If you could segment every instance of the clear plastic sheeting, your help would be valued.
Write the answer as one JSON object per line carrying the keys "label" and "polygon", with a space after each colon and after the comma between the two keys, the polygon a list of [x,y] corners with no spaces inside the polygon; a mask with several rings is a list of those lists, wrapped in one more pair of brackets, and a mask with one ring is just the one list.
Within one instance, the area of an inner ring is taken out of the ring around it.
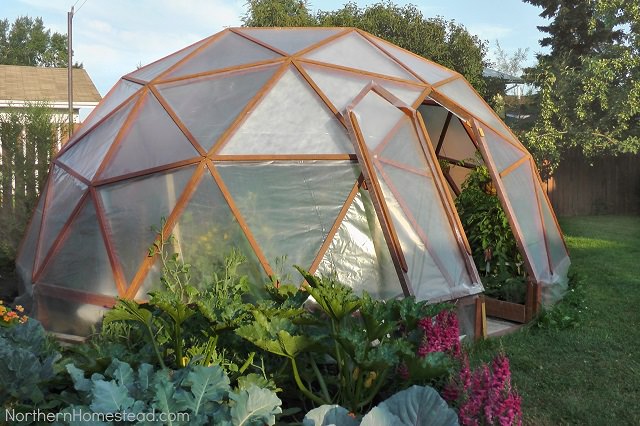
{"label": "clear plastic sheeting", "polygon": [[286,282],[302,282],[302,277],[291,265],[298,265],[305,269],[309,269],[328,235],[359,175],[358,169],[349,161],[314,162],[287,162],[220,164],[216,165],[238,209],[261,248],[272,269]]}
{"label": "clear plastic sheeting", "polygon": [[78,139],[83,135],[94,125],[114,110],[126,100],[143,87],[142,85],[129,81],[125,79],[121,79],[110,91],[107,95],[85,120],[80,128],[76,130],[71,141]]}
{"label": "clear plastic sheeting", "polygon": [[41,229],[40,244],[36,261],[36,269],[39,269],[42,262],[49,252],[49,250],[73,211],[76,207],[82,196],[86,192],[87,186],[73,177],[57,166],[54,166],[49,182],[50,187],[47,192],[47,200],[45,204],[44,221]]}
{"label": "clear plastic sheeting", "polygon": [[[70,225],[69,231],[54,252],[52,257],[43,269],[39,282],[51,285],[84,291],[87,282],[93,283],[93,291],[102,295],[118,296],[116,285],[106,249],[97,218],[94,204],[89,198],[83,206],[79,214]],[[81,252],[85,255],[77,256]]]}
{"label": "clear plastic sheeting", "polygon": [[499,132],[502,137],[518,145],[521,145],[512,135],[509,129],[500,119],[495,113],[468,83],[462,77],[433,89],[446,96],[466,110],[473,116],[477,117],[490,127]]}
{"label": "clear plastic sheeting", "polygon": [[342,283],[351,287],[358,293],[366,291],[373,297],[386,300],[403,296],[402,289],[378,220],[371,200],[368,191],[360,190],[354,199],[347,213],[322,260],[316,272],[321,275],[334,276]]}
{"label": "clear plastic sheeting", "polygon": [[419,99],[425,88],[421,86],[402,83],[380,78],[377,78],[360,74],[312,64],[302,63],[304,69],[337,110],[341,113],[365,87],[372,82],[379,84],[406,104],[411,105]]}
{"label": "clear plastic sheeting", "polygon": [[481,125],[480,127],[484,133],[488,148],[497,168],[500,173],[515,163],[526,155],[526,153],[516,148],[511,144],[499,136],[489,128]]}
{"label": "clear plastic sheeting", "polygon": [[124,175],[200,156],[198,152],[151,93],[148,93],[146,97],[142,102],[141,108],[132,124],[121,137],[108,164],[100,177],[102,179]]}
{"label": "clear plastic sheeting", "polygon": [[410,81],[418,81],[414,76],[407,71],[400,65],[362,36],[356,32],[351,32],[334,40],[311,51],[303,56],[304,58],[354,69],[363,70],[379,74],[386,75]]}
{"label": "clear plastic sheeting", "polygon": [[473,163],[477,163],[477,150],[465,128],[461,121],[457,117],[453,116],[447,129],[447,131],[438,155],[444,157],[460,161],[467,161]]}
{"label": "clear plastic sheeting", "polygon": [[[196,140],[206,151],[210,150],[222,135],[236,119],[241,112],[273,75],[281,65],[272,65],[252,68],[243,72],[230,75],[226,73],[158,85],[159,92]],[[206,111],[206,119],[202,118],[198,111]]]}
{"label": "clear plastic sheeting", "polygon": [[37,244],[38,244],[41,225],[44,201],[45,197],[41,195],[30,222],[27,229],[26,233],[16,260],[16,271],[21,280],[23,289],[26,294],[32,295],[32,280]]}
{"label": "clear plastic sheeting", "polygon": [[168,218],[194,171],[195,167],[187,167],[178,169],[168,173],[158,173],[101,187],[99,191],[108,225],[109,234],[114,246],[114,250],[121,265],[127,282],[131,282],[148,253],[148,249],[154,241],[156,234],[152,228],[160,226],[162,218]]}
{"label": "clear plastic sheeting", "polygon": [[43,319],[43,322],[48,330],[52,332],[71,335],[84,336],[90,335],[91,327],[100,321],[108,309],[104,307],[90,304],[81,303],[65,298],[61,298],[42,295],[38,295],[38,304],[39,308],[38,317]]}
{"label": "clear plastic sheeting", "polygon": [[326,28],[318,27],[316,28],[241,28],[237,30],[241,33],[245,34],[273,47],[289,54],[294,54],[345,30],[342,28]]}
{"label": "clear plastic sheeting", "polygon": [[570,260],[563,240],[549,204],[543,193],[543,188],[538,184],[536,190],[542,213],[542,217],[552,270],[552,274],[549,281],[542,283],[542,289],[543,303],[548,305],[556,302],[561,299],[568,287],[567,274],[570,264]]}
{"label": "clear plastic sheeting", "polygon": [[468,288],[473,285],[472,280],[466,270],[466,266],[443,207],[442,203],[433,201],[440,199],[433,180],[422,176],[415,176],[403,170],[384,164],[383,169],[384,176],[395,197],[402,206],[406,215],[412,219],[414,229],[425,245],[431,256],[448,279],[454,293],[462,292],[467,293]]}
{"label": "clear plastic sheeting", "polygon": [[211,43],[197,52],[187,61],[179,65],[173,70],[167,74],[162,76],[162,80],[165,80],[190,75],[243,65],[255,62],[283,58],[279,54],[258,44],[232,32],[225,32]]}
{"label": "clear plastic sheeting", "polygon": [[398,237],[408,268],[407,274],[414,294],[418,300],[426,300],[433,302],[449,299],[450,291],[450,281],[444,276],[443,272],[431,256],[423,240],[416,231],[411,221],[405,214],[402,207],[396,199],[391,191],[385,184],[381,182],[385,200],[391,216],[392,222]]}
{"label": "clear plastic sheeting", "polygon": [[433,84],[451,77],[457,74],[450,70],[406,50],[385,41],[371,37],[383,50],[387,52],[402,64],[410,69],[420,77],[424,81],[429,84]]}
{"label": "clear plastic sheeting", "polygon": [[[424,153],[412,122],[406,115],[401,119],[401,123],[387,139],[386,145],[379,145],[376,150],[377,152],[382,151],[380,154],[374,153],[374,157],[385,163],[385,165],[389,164],[394,165],[415,174],[425,175],[431,178],[432,174]],[[386,163],[385,160],[391,161]]]}
{"label": "clear plastic sheeting", "polygon": [[222,149],[219,154],[224,155],[334,154],[349,154],[354,152],[346,130],[336,118],[329,108],[294,68],[290,68],[264,97]]}
{"label": "clear plastic sheeting", "polygon": [[188,55],[207,42],[208,38],[191,45],[173,54],[145,66],[134,72],[129,74],[128,76],[144,81],[148,82],[154,79],[162,73],[166,71]]}
{"label": "clear plastic sheeting", "polygon": [[71,146],[58,157],[57,161],[66,165],[71,168],[85,178],[89,180],[93,179],[105,156],[115,139],[132,109],[136,99],[135,97],[127,104],[106,120],[98,127]]}
{"label": "clear plastic sheeting", "polygon": [[423,104],[418,108],[418,112],[421,114],[431,142],[434,149],[435,150],[440,139],[449,111],[437,105],[427,105]]}
{"label": "clear plastic sheeting", "polygon": [[509,200],[522,233],[522,240],[527,249],[528,256],[534,272],[535,278],[539,281],[549,281],[550,277],[549,263],[547,256],[541,219],[537,206],[536,191],[533,182],[531,166],[530,162],[526,162],[502,178],[507,196]]}
{"label": "clear plastic sheeting", "polygon": [[210,173],[206,172],[180,218],[172,233],[176,240],[175,249],[184,261],[192,266],[191,272],[192,282],[196,286],[210,283],[212,274],[223,270],[225,258],[234,250],[239,251],[247,258],[244,264],[237,269],[239,274],[248,276],[254,293],[260,293],[268,278],[255,253],[223,195],[213,179]]}
{"label": "clear plastic sheeting", "polygon": [[364,97],[355,107],[353,110],[358,120],[358,125],[364,137],[365,142],[370,150],[375,150],[390,134],[399,123],[401,119],[406,117],[404,113],[374,92],[370,91]]}

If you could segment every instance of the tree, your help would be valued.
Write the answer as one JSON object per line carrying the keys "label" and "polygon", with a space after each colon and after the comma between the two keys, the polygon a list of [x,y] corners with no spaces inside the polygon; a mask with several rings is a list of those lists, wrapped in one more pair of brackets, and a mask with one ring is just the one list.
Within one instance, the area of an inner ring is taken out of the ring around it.
{"label": "tree", "polygon": [[425,18],[414,5],[398,6],[389,1],[377,3],[360,9],[355,2],[349,2],[340,9],[333,11],[319,11],[313,16],[306,1],[292,0],[248,0],[247,11],[243,18],[244,26],[334,26],[355,27],[364,30],[424,57],[460,72],[482,95],[485,90],[485,83],[482,77],[482,71],[485,65],[486,44],[477,37],[472,35],[462,26],[452,21],[447,21],[441,18]]}
{"label": "tree", "polygon": [[550,35],[540,43],[551,46],[551,54],[539,56],[539,64],[528,73],[530,78],[540,89],[538,96],[540,110],[535,125],[522,136],[530,146],[540,165],[550,173],[555,169],[564,151],[570,148],[579,148],[587,158],[605,154],[636,153],[640,150],[640,6],[636,0],[595,0],[591,1],[525,0],[530,3],[545,7],[541,16],[552,17],[552,24],[541,29]]}
{"label": "tree", "polygon": [[67,36],[62,34],[45,29],[42,19],[24,16],[16,19],[12,25],[7,19],[0,20],[0,64],[9,65],[18,65],[52,67],[67,67]]}

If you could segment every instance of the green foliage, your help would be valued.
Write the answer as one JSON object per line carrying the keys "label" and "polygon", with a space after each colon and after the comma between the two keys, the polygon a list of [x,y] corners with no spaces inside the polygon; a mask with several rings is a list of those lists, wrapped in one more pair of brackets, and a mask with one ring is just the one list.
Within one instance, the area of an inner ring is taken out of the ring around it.
{"label": "green foliage", "polygon": [[47,335],[39,322],[30,318],[27,322],[10,327],[0,327],[0,377],[2,377],[2,386],[0,386],[0,407],[4,408],[24,404],[40,404],[45,401],[46,393],[46,385],[55,377],[57,364],[60,355],[51,339]]}
{"label": "green foliage", "polygon": [[[294,300],[299,303],[305,299],[297,294],[308,293],[315,301],[310,310],[292,317],[290,308],[274,309],[274,302],[259,305],[252,313],[254,320],[236,330],[237,334],[263,350],[287,360],[297,388],[306,399],[320,405],[338,403],[347,407],[353,412],[360,413],[385,394],[410,385],[413,381],[425,383],[446,376],[452,367],[451,361],[446,354],[434,354],[416,361],[416,353],[424,335],[417,329],[419,319],[433,315],[443,309],[444,305],[430,306],[411,298],[386,302],[371,299],[368,295],[358,296],[349,288],[328,277],[316,277],[297,267],[307,282],[292,295],[291,288],[284,289],[278,298],[283,308]],[[409,366],[410,379],[396,377],[396,370],[400,365]]]}
{"label": "green foliage", "polygon": [[587,158],[603,155],[616,155],[622,153],[637,153],[640,148],[640,51],[640,6],[634,0],[600,0],[572,5],[556,0],[526,0],[532,4],[544,7],[541,16],[551,19],[551,23],[541,29],[550,35],[541,42],[552,47],[551,54],[540,56],[538,65],[529,71],[529,80],[540,89],[538,96],[539,112],[533,127],[524,134],[524,140],[532,151],[544,176],[551,174],[557,166],[563,152],[570,148],[579,148]]}
{"label": "green foliage", "polygon": [[588,309],[586,305],[586,294],[583,280],[580,275],[570,271],[568,289],[562,300],[552,307],[543,309],[536,319],[535,324],[536,328],[549,329],[562,329],[579,327]]}
{"label": "green foliage", "polygon": [[281,412],[281,401],[272,390],[259,387],[254,384],[241,388],[231,389],[229,378],[220,366],[190,366],[180,371],[156,370],[149,364],[140,364],[136,371],[127,363],[114,359],[111,364],[102,374],[96,373],[87,378],[84,371],[71,364],[66,365],[67,370],[73,381],[76,392],[75,402],[64,409],[62,413],[74,410],[89,413],[118,413],[127,412],[136,415],[151,413],[162,413],[173,416],[183,413],[188,415],[188,424],[271,425],[275,423],[275,416]]}
{"label": "green foliage", "polygon": [[42,18],[33,18],[26,16],[20,16],[11,25],[7,19],[0,20],[0,64],[7,65],[18,65],[48,67],[66,67],[68,60],[66,35],[51,31],[45,28]]}
{"label": "green foliage", "polygon": [[0,263],[12,264],[15,257],[16,251],[39,195],[42,191],[56,141],[55,131],[62,123],[56,120],[50,107],[46,102],[33,102],[22,108],[9,108],[0,115],[0,135],[2,158],[0,169],[0,183],[2,195],[0,199]]}
{"label": "green foliage", "polygon": [[336,424],[348,426],[376,426],[381,425],[424,426],[436,424],[441,425],[458,425],[458,417],[455,411],[449,407],[433,387],[413,386],[395,394],[375,407],[359,420],[351,417],[345,408],[335,405],[324,405],[307,412],[303,422],[303,426],[323,426],[331,424]]}
{"label": "green foliage", "polygon": [[245,26],[323,26],[354,27],[362,29],[419,55],[460,72],[483,95],[485,91],[485,82],[481,75],[485,64],[486,44],[477,37],[472,35],[461,25],[453,21],[447,21],[439,17],[425,18],[417,7],[411,4],[399,6],[390,1],[383,1],[361,8],[354,2],[348,2],[340,9],[332,11],[319,11],[313,16],[307,1],[287,0],[249,0],[247,4],[247,11],[242,19]]}

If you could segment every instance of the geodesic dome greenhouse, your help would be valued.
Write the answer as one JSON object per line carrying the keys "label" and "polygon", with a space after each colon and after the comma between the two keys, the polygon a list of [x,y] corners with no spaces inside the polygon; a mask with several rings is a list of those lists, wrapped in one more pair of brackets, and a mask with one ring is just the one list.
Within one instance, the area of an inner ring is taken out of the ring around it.
{"label": "geodesic dome greenhouse", "polygon": [[[461,75],[360,30],[349,28],[229,28],[127,75],[118,82],[53,161],[46,187],[31,220],[16,263],[27,294],[35,298],[38,318],[52,331],[82,335],[118,297],[144,299],[147,292],[159,285],[159,260],[147,251],[159,234],[152,226],[163,226],[163,234],[175,236],[174,249],[203,276],[233,248],[242,251],[248,259],[243,270],[259,288],[271,276],[301,282],[292,265],[299,265],[314,273],[335,274],[342,283],[384,299],[410,294],[427,301],[471,300],[484,290],[453,202],[473,164],[467,161],[479,152],[490,173],[531,278],[542,287],[543,297],[552,301],[562,290],[569,262],[561,233],[530,154]],[[477,319],[477,309],[469,303],[468,323]],[[450,166],[443,170],[438,160],[445,160]]]}

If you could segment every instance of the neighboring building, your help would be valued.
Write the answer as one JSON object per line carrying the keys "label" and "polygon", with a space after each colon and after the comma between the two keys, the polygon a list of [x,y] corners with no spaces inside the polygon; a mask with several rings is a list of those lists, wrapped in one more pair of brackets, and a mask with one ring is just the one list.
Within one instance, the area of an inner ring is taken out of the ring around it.
{"label": "neighboring building", "polygon": [[[10,107],[18,108],[26,106],[31,102],[46,101],[56,112],[54,119],[58,122],[68,122],[68,72],[66,68],[54,68],[7,65],[0,65],[0,113]],[[73,119],[74,123],[79,123],[79,108],[93,108],[101,101],[101,96],[87,73],[85,69],[73,68],[73,104],[74,110]]]}
{"label": "neighboring building", "polygon": [[488,68],[484,68],[482,73],[483,77],[497,79],[503,82],[505,86],[505,94],[515,96],[519,98],[524,94],[524,90],[525,82],[521,77],[515,76],[499,71]]}

